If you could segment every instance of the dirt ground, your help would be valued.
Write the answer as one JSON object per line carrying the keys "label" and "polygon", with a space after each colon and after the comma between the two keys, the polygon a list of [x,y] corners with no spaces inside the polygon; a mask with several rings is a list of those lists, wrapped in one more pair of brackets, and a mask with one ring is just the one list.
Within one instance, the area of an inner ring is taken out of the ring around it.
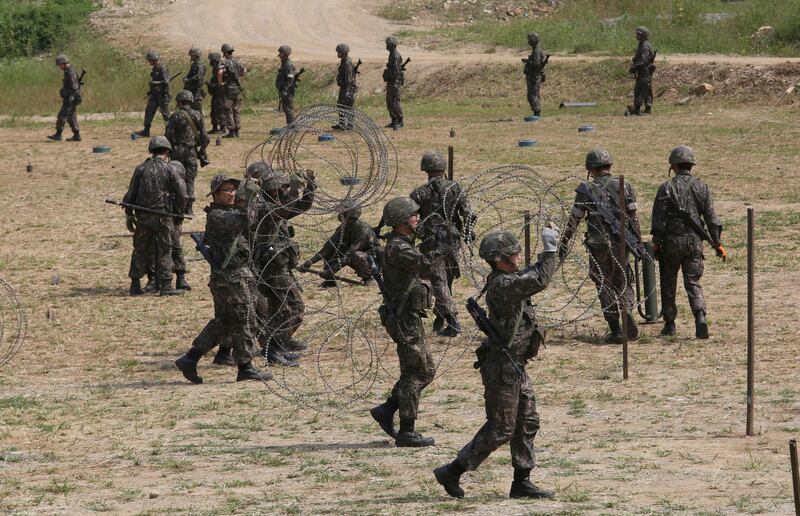
{"label": "dirt ground", "polygon": [[[277,382],[236,384],[233,371],[201,362],[204,385],[188,385],[172,365],[211,315],[211,297],[205,286],[208,268],[184,238],[194,290],[183,298],[127,297],[130,239],[125,237],[123,213],[102,201],[123,196],[133,167],[146,157],[146,143],[128,138],[141,120],[129,118],[85,122],[82,144],[47,143],[51,125],[12,119],[0,127],[0,151],[5,165],[0,188],[6,199],[0,208],[0,277],[12,284],[29,310],[29,331],[23,349],[0,373],[0,511],[14,513],[187,513],[191,514],[336,513],[612,514],[671,513],[700,514],[791,513],[791,493],[787,441],[800,435],[800,352],[796,340],[798,261],[800,183],[792,176],[797,166],[798,106],[749,108],[737,102],[707,101],[701,108],[668,108],[651,118],[624,118],[607,110],[554,112],[536,125],[522,122],[523,99],[450,102],[420,100],[407,105],[407,129],[389,135],[397,150],[400,171],[395,191],[403,194],[422,181],[417,161],[424,150],[455,145],[457,176],[472,175],[499,164],[525,163],[550,182],[580,174],[587,149],[606,145],[616,157],[616,167],[638,191],[645,228],[657,185],[666,178],[668,152],[680,142],[694,146],[699,156],[698,175],[712,186],[725,228],[724,239],[731,257],[724,265],[709,250],[705,279],[712,338],[696,342],[682,290],[677,338],[661,339],[658,325],[643,326],[644,337],[630,346],[631,379],[622,381],[620,347],[598,345],[604,329],[600,316],[580,325],[551,331],[547,349],[529,366],[542,419],[534,481],[557,492],[555,502],[526,502],[507,499],[511,470],[508,448],[496,451],[478,471],[464,476],[465,500],[451,500],[435,482],[430,470],[452,458],[483,423],[482,386],[472,363],[472,333],[449,342],[433,338],[436,351],[451,350],[446,369],[422,398],[419,428],[437,440],[436,448],[399,450],[374,426],[365,409],[387,394],[396,365],[388,337],[373,331],[377,359],[384,367],[357,403],[320,394],[306,399],[319,410],[300,405],[300,398],[329,364],[312,355],[299,370],[276,370]],[[756,208],[757,248],[755,437],[745,437],[746,209]],[[244,117],[243,139],[209,148],[213,164],[200,172],[197,192],[204,192],[211,175],[223,170],[240,175],[244,153],[261,140],[266,128],[280,125],[277,112],[260,112]],[[306,300],[311,312],[339,304],[368,312],[379,299],[375,288],[342,287],[339,298],[306,279]],[[307,254],[322,219],[310,215],[298,218],[298,236]],[[475,290],[464,279],[455,286],[460,301]],[[523,137],[538,139],[539,146],[522,150],[515,143]],[[384,109],[373,101],[366,110],[382,122]],[[185,229],[202,229],[204,213],[199,214]],[[111,145],[110,154],[92,154],[93,145]],[[577,126],[593,123],[596,132],[579,135]],[[378,221],[378,205],[364,213],[371,223]],[[334,176],[322,176],[322,188],[333,188]],[[311,320],[303,332],[327,327]]]}

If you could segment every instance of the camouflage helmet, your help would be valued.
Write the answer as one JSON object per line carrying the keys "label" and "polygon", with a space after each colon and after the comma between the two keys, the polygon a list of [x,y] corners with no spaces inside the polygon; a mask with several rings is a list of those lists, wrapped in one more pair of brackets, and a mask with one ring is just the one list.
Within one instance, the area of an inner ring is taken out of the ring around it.
{"label": "camouflage helmet", "polygon": [[217,62],[221,61],[222,57],[222,55],[218,52],[209,52],[208,57],[209,61],[213,62]]}
{"label": "camouflage helmet", "polygon": [[357,220],[361,217],[362,211],[361,207],[356,201],[352,200],[347,200],[339,207],[338,218],[341,221],[348,220],[353,221]]}
{"label": "camouflage helmet", "polygon": [[399,43],[397,38],[393,36],[390,36],[386,38],[385,43],[392,46],[396,47]]}
{"label": "camouflage helmet", "polygon": [[687,164],[696,165],[697,163],[694,150],[686,145],[680,145],[671,151],[669,158],[669,165]]}
{"label": "camouflage helmet", "polygon": [[145,56],[147,61],[158,61],[160,60],[160,56],[157,52],[153,51],[148,51]]}
{"label": "camouflage helmet", "polygon": [[291,47],[287,45],[281,45],[278,49],[278,53],[280,53],[288,56],[291,55],[292,51]]}
{"label": "camouflage helmet", "polygon": [[69,58],[67,55],[63,54],[59,54],[55,59],[55,63],[58,65],[65,64],[69,64],[70,62]]}
{"label": "camouflage helmet", "polygon": [[201,54],[201,50],[197,47],[191,47],[188,52],[188,55],[192,57],[199,58],[200,58]]}
{"label": "camouflage helmet", "polygon": [[280,190],[284,186],[288,184],[287,178],[278,171],[271,170],[261,177],[261,186],[263,190],[267,192]]}
{"label": "camouflage helmet", "polygon": [[495,231],[486,235],[482,240],[479,247],[479,256],[486,261],[493,262],[501,261],[521,252],[522,248],[516,236],[509,231]]}
{"label": "camouflage helmet", "polygon": [[189,103],[194,102],[194,96],[191,91],[186,90],[182,90],[177,93],[175,98],[177,103]]}
{"label": "camouflage helmet", "polygon": [[637,35],[640,34],[644,36],[645,38],[649,37],[649,30],[648,28],[643,26],[638,26],[635,31]]}
{"label": "camouflage helmet", "polygon": [[598,148],[587,152],[585,164],[587,170],[593,170],[612,165],[614,161],[609,151],[603,148]]}
{"label": "camouflage helmet", "polygon": [[245,172],[246,176],[251,178],[260,179],[264,178],[273,172],[273,168],[270,164],[263,161],[257,161],[248,165]]}
{"label": "camouflage helmet", "polygon": [[428,151],[422,157],[420,167],[422,171],[431,172],[443,171],[447,169],[448,164],[447,159],[443,157],[440,153],[433,151]]}
{"label": "camouflage helmet", "polygon": [[350,50],[350,48],[346,43],[341,43],[336,46],[335,50],[337,54],[348,54]]}
{"label": "camouflage helmet", "polygon": [[227,43],[226,43],[221,46],[221,51],[224,53],[230,53],[234,52],[234,47],[231,45]]}
{"label": "camouflage helmet", "polygon": [[172,146],[168,139],[164,136],[159,135],[152,137],[149,143],[148,150],[151,153],[161,150],[166,149],[172,151]]}
{"label": "camouflage helmet", "polygon": [[415,201],[408,197],[396,197],[387,202],[383,209],[383,220],[386,225],[393,227],[407,222],[408,218],[418,212],[419,206]]}
{"label": "camouflage helmet", "polygon": [[538,33],[536,32],[532,32],[528,33],[527,38],[529,42],[537,43],[540,41],[540,37]]}
{"label": "camouflage helmet", "polygon": [[240,184],[240,180],[234,178],[228,175],[224,174],[218,174],[213,176],[210,183],[210,191],[208,196],[210,196],[217,192],[222,185],[229,182],[234,184],[237,188]]}

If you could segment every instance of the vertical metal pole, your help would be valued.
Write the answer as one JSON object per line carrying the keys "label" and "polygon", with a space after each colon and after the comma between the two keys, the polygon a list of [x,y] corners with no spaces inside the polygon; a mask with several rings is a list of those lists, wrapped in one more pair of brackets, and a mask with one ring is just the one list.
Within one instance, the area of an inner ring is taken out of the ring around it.
{"label": "vertical metal pole", "polygon": [[747,265],[748,274],[747,279],[747,409],[746,436],[753,436],[753,414],[754,402],[753,398],[754,392],[754,257],[755,252],[754,245],[754,208],[747,208],[747,240],[748,244]]}
{"label": "vertical metal pole", "polygon": [[627,276],[627,251],[625,238],[626,224],[626,209],[627,205],[625,193],[625,182],[624,175],[619,175],[619,198],[618,203],[620,215],[619,218],[620,225],[619,234],[620,239],[619,246],[619,259],[623,281],[622,282],[623,289],[619,294],[619,300],[624,300],[624,304],[618,304],[621,319],[622,333],[623,369],[623,379],[628,380],[628,330],[627,313],[628,309],[627,290],[629,278]]}
{"label": "vertical metal pole", "polygon": [[447,175],[448,179],[452,181],[454,177],[454,150],[453,146],[448,146],[448,170]]}
{"label": "vertical metal pole", "polygon": [[797,443],[796,439],[791,439],[789,442],[790,456],[792,480],[794,498],[795,508],[795,515],[800,516],[800,469],[798,466]]}
{"label": "vertical metal pole", "polygon": [[528,267],[531,265],[531,242],[530,237],[531,235],[530,230],[531,218],[529,210],[525,210],[524,215],[524,234],[525,246],[524,250],[525,254],[525,266]]}

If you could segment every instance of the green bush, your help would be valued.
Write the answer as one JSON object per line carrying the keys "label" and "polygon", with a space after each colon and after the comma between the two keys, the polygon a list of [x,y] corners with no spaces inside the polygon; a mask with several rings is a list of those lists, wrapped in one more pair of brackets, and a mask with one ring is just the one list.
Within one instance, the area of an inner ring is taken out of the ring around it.
{"label": "green bush", "polygon": [[68,37],[71,30],[84,21],[88,14],[97,7],[92,0],[0,0],[0,57],[31,56],[48,50]]}

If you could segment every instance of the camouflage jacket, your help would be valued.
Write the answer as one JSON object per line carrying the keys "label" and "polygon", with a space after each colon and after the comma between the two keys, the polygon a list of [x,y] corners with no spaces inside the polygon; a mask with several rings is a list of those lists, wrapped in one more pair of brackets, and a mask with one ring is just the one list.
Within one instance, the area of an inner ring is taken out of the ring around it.
{"label": "camouflage jacket", "polygon": [[309,261],[315,263],[322,259],[329,261],[338,258],[342,258],[349,253],[361,251],[369,254],[374,257],[379,247],[373,228],[367,223],[360,220],[348,221],[339,225],[335,231],[325,243],[320,251],[313,256]]}
{"label": "camouflage jacket", "polygon": [[526,79],[530,82],[541,79],[544,74],[546,55],[544,51],[537,46],[528,57],[525,63],[524,70],[524,74],[526,75]]}
{"label": "camouflage jacket", "polygon": [[417,232],[424,240],[438,235],[442,240],[452,246],[457,245],[466,233],[465,223],[469,223],[472,217],[471,210],[467,196],[463,193],[459,184],[444,177],[440,176],[432,178],[425,184],[416,188],[411,192],[410,196],[419,206],[420,227]]}
{"label": "camouflage jacket", "polygon": [[153,66],[150,73],[150,95],[169,95],[169,83],[170,77],[167,66],[160,62]]}
{"label": "camouflage jacket", "polygon": [[385,82],[396,82],[402,84],[404,80],[403,59],[399,52],[395,48],[395,50],[390,51],[383,78]]}
{"label": "camouflage jacket", "polygon": [[62,87],[60,90],[60,96],[63,98],[67,98],[71,96],[80,96],[80,83],[76,71],[71,66],[67,66],[64,72]]}
{"label": "camouflage jacket", "polygon": [[429,280],[432,262],[415,247],[413,236],[406,236],[393,231],[388,236],[383,258],[382,274],[389,301],[395,309],[402,304],[413,288],[420,283],[420,278]]}
{"label": "camouflage jacket", "polygon": [[206,65],[198,60],[192,62],[189,71],[183,80],[185,89],[191,92],[197,99],[204,96],[203,88],[206,71]]}
{"label": "camouflage jacket", "polygon": [[557,260],[556,253],[541,253],[537,263],[521,272],[509,273],[494,269],[487,278],[486,289],[486,302],[491,323],[505,341],[499,344],[508,345],[510,354],[515,361],[524,364],[530,357],[529,343],[537,330],[535,310],[530,300],[531,296],[543,290],[548,286],[555,270]]}
{"label": "camouflage jacket", "polygon": [[257,209],[256,204],[251,204],[246,208],[222,206],[212,202],[208,207],[204,208],[207,214],[205,232],[205,241],[209,248],[219,270],[230,272],[244,268],[249,271],[250,251],[248,232],[250,227],[256,219]]}
{"label": "camouflage jacket", "polygon": [[206,84],[209,94],[209,95],[216,96],[222,94],[222,87],[219,86],[217,79],[217,73],[221,66],[221,62],[211,62],[211,74]]}
{"label": "camouflage jacket", "polygon": [[674,206],[669,200],[670,196],[701,225],[707,225],[709,234],[716,244],[720,243],[722,227],[721,223],[715,211],[710,189],[704,182],[691,175],[690,170],[679,170],[674,177],[661,185],[657,193],[652,212],[651,229],[654,244],[660,245],[666,235],[672,235],[680,236],[695,235],[699,239],[695,232],[681,220]]}
{"label": "camouflage jacket", "polygon": [[289,197],[281,202],[259,199],[258,206],[258,217],[252,228],[255,234],[254,244],[256,248],[259,264],[262,269],[272,271],[295,267],[299,258],[299,247],[293,239],[295,232],[287,221],[306,212],[312,207],[315,196],[315,185],[308,182],[301,198]]}
{"label": "camouflage jacket", "polygon": [[[604,246],[617,241],[617,237],[612,234],[611,230],[597,212],[597,205],[582,193],[577,193],[575,199],[570,219],[564,234],[564,238],[570,238],[585,215],[587,220],[586,244],[592,246]],[[618,201],[619,179],[608,173],[597,177],[587,183],[594,196],[598,199],[614,213],[618,213]],[[638,220],[636,215],[637,205],[635,192],[630,184],[625,182],[626,211],[639,236],[638,225]]]}
{"label": "camouflage jacket", "polygon": [[644,75],[650,75],[650,71],[649,67],[652,63],[651,62],[654,53],[651,44],[648,39],[639,43],[638,47],[632,60],[632,64],[631,68],[635,70],[637,74]]}
{"label": "camouflage jacket", "polygon": [[276,77],[276,82],[275,84],[278,91],[282,94],[293,94],[295,89],[294,79],[296,74],[296,70],[291,60],[287,59],[282,62]]}
{"label": "camouflage jacket", "polygon": [[356,77],[354,66],[350,57],[346,57],[341,60],[338,68],[337,79],[337,86],[339,86],[341,90],[348,92],[353,93],[357,90]]}
{"label": "camouflage jacket", "polygon": [[190,156],[196,156],[197,148],[204,148],[208,146],[210,139],[206,131],[202,115],[197,111],[187,106],[185,106],[170,115],[165,132],[165,136],[170,142],[173,148],[171,155],[174,159]]}
{"label": "camouflage jacket", "polygon": [[[179,163],[167,161],[152,156],[135,168],[127,193],[124,197],[123,202],[138,205],[143,207],[176,213],[183,213],[187,198],[185,182],[180,175],[184,167]],[[131,214],[133,210],[126,208],[126,213]]]}
{"label": "camouflage jacket", "polygon": [[246,74],[246,69],[242,63],[237,59],[233,57],[222,59],[220,67],[223,71],[222,79],[224,84],[224,91],[226,95],[236,95],[240,94],[242,90],[241,83],[241,78]]}

